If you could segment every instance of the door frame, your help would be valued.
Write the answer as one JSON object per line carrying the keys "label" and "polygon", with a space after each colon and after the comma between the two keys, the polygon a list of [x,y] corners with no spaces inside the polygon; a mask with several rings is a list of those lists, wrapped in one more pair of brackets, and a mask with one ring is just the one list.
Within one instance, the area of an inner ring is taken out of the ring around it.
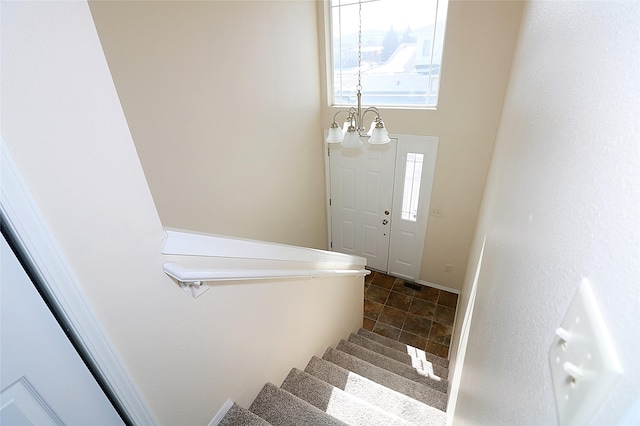
{"label": "door frame", "polygon": [[153,416],[91,307],[52,232],[49,228],[17,166],[12,157],[3,137],[0,136],[0,222],[6,228],[13,238],[12,242],[30,264],[33,273],[49,298],[48,302],[59,317],[69,328],[68,334],[78,348],[80,355],[93,365],[107,386],[106,392],[114,396],[124,413],[129,418],[124,420],[129,423],[154,425],[158,423]]}
{"label": "door frame", "polygon": [[392,247],[400,232],[402,203],[406,163],[406,155],[411,152],[424,153],[421,184],[419,193],[418,216],[416,235],[421,239],[413,249],[412,269],[413,281],[418,282],[419,280],[429,215],[430,205],[439,137],[433,136],[398,135],[399,140],[396,150],[396,157],[394,179],[392,218],[390,230],[391,236],[390,240],[388,270],[391,275],[410,280],[410,277],[398,271],[392,271]]}
{"label": "door frame", "polygon": [[[404,173],[398,173],[398,167],[400,163],[399,153],[402,152],[401,146],[403,139],[419,139],[424,143],[429,145],[425,151],[433,154],[426,157],[423,170],[429,170],[426,168],[430,166],[432,173],[429,178],[431,185],[422,185],[420,191],[420,198],[422,207],[419,208],[420,214],[424,216],[423,226],[420,230],[422,237],[422,243],[416,251],[416,258],[419,259],[414,268],[415,282],[419,281],[427,225],[428,219],[437,151],[439,141],[439,137],[434,136],[397,134],[390,134],[389,137],[396,142],[396,157],[394,161],[394,177],[392,199],[392,212],[397,211],[396,207],[402,203],[402,194],[397,193],[398,181],[404,178]],[[324,142],[326,204],[328,233],[327,236],[327,248],[332,251],[332,221],[331,188],[330,154],[329,144]],[[391,249],[391,238],[393,238],[393,224],[395,220],[392,215],[392,225],[390,229],[391,236],[389,245]],[[366,141],[361,149],[366,149]],[[389,263],[386,269],[389,270]],[[325,135],[326,140],[326,130]]]}

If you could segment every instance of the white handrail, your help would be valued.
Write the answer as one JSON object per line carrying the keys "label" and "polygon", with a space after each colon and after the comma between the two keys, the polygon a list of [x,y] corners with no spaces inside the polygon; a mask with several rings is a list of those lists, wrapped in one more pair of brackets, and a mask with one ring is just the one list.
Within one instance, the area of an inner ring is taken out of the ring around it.
{"label": "white handrail", "polygon": [[169,262],[164,264],[163,269],[165,273],[179,281],[185,283],[189,283],[213,281],[251,280],[262,279],[285,278],[310,278],[332,276],[364,276],[369,275],[370,271],[363,269],[331,270],[311,269],[301,269],[297,270],[281,269],[222,269],[188,268],[176,263]]}
{"label": "white handrail", "polygon": [[[168,262],[163,265],[164,272],[177,281],[184,291],[196,298],[210,287],[201,284],[206,282],[303,278],[315,278],[335,276],[366,276],[371,272],[365,269],[366,259],[361,257],[327,251],[260,241],[174,230],[165,230],[166,238],[162,253],[166,255],[183,257],[180,263]],[[237,269],[238,261],[244,265]],[[194,258],[199,258],[194,267]],[[207,265],[203,266],[203,260]]]}
{"label": "white handrail", "polygon": [[300,269],[296,270],[282,269],[219,269],[191,268],[185,267],[176,263],[168,262],[163,265],[163,269],[166,274],[177,280],[184,291],[191,294],[194,298],[208,290],[208,286],[202,285],[206,282],[225,281],[256,280],[280,279],[303,278],[317,278],[333,276],[365,276],[371,273],[365,269],[330,270],[314,269]]}

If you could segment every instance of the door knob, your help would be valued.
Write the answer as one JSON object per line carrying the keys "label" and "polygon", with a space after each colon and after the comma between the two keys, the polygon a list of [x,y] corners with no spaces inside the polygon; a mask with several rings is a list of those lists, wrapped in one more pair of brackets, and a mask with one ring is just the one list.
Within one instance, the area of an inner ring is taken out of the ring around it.
{"label": "door knob", "polygon": [[388,224],[388,220],[387,219],[383,219],[382,223],[383,225],[387,225]]}

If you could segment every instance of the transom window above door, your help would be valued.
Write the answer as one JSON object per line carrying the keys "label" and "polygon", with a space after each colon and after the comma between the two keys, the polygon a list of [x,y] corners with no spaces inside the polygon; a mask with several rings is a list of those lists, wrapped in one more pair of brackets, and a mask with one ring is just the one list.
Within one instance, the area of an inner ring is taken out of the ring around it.
{"label": "transom window above door", "polygon": [[[331,30],[330,56],[332,63],[331,70],[332,104],[337,106],[354,105],[356,101],[356,87],[358,83],[358,64],[360,59],[361,84],[363,88],[362,103],[366,105],[433,108],[437,107],[442,56],[448,0],[360,0],[330,0],[329,22]],[[362,24],[361,39],[358,31],[360,19]]]}

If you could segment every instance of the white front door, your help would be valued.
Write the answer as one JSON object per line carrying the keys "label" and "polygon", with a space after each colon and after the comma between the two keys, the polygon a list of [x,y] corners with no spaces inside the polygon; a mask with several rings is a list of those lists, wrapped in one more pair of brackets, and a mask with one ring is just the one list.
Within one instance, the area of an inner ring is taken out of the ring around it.
{"label": "white front door", "polygon": [[375,146],[366,144],[361,148],[352,149],[329,144],[331,225],[331,244],[334,251],[365,257],[370,268],[387,272],[390,234],[394,171],[396,152],[396,141],[392,140],[389,144]]}
{"label": "white front door", "polygon": [[123,425],[123,422],[60,327],[34,286],[3,236],[0,250],[0,423],[4,426],[23,425]]}
{"label": "white front door", "polygon": [[370,145],[366,143],[361,148],[349,149],[336,145],[329,145],[329,188],[331,249],[335,251],[365,257],[370,268],[412,281],[418,281],[426,230],[438,141],[438,137],[426,136],[396,135],[388,145]]}

